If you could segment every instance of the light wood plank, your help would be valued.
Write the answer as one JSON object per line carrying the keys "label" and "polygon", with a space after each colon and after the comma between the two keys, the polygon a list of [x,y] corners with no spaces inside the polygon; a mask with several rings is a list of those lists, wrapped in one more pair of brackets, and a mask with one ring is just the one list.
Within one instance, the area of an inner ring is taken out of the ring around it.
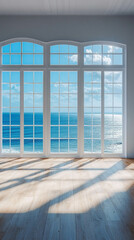
{"label": "light wood plank", "polygon": [[62,158],[60,159],[18,158],[0,158],[0,240],[104,240],[130,240],[134,239],[134,160],[128,159],[95,159],[94,158],[76,159],[70,158],[66,159]]}

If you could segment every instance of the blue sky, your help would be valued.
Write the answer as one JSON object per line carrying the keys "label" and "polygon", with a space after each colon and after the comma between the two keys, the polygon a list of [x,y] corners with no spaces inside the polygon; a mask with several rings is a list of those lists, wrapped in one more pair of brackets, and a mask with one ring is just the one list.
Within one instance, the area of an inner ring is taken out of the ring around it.
{"label": "blue sky", "polygon": [[[50,80],[51,98],[50,100],[52,109],[60,107],[64,108],[69,106],[73,108],[77,108],[77,71],[67,72],[68,71],[55,72],[51,72]],[[37,61],[38,63],[43,61],[43,46],[35,44],[28,42],[16,42],[3,46],[2,49],[3,56],[5,59],[5,63],[9,64],[13,64],[17,62],[21,65],[21,49],[24,54],[25,64],[32,64]],[[24,72],[24,107],[33,107],[33,102],[35,107],[43,108],[43,72]],[[3,97],[3,107],[15,107],[19,108],[20,104],[20,72],[2,72],[2,79],[3,87],[2,85]],[[104,88],[105,98],[105,107],[122,107],[122,72],[105,72],[104,76],[105,90]],[[85,107],[101,107],[101,72],[90,72],[88,71],[84,73],[84,92],[85,94],[84,99],[85,103]],[[53,64],[60,64],[62,61],[62,64],[77,64],[77,55],[78,49],[76,46],[68,45],[62,44],[64,45],[57,45],[51,46],[50,51],[52,55],[52,60],[51,58]],[[84,47],[85,54],[90,54],[86,56],[87,59],[91,57],[92,61],[99,64],[101,60],[103,52],[103,60],[105,59],[109,65],[112,54],[119,55],[115,57],[119,59],[122,53],[122,48],[105,45],[101,46],[101,45],[93,45]],[[10,98],[10,92],[12,93]],[[114,97],[112,94],[114,91]]]}
{"label": "blue sky", "polygon": [[[50,85],[51,93],[51,104],[52,108],[56,107],[57,108],[59,107],[64,108],[69,106],[73,108],[77,108],[77,72],[69,72],[51,72],[51,87]],[[24,107],[43,107],[43,72],[24,72]],[[11,108],[20,106],[20,72],[2,72],[2,82],[4,83],[2,87],[3,91],[3,107],[10,107],[10,100],[11,102]],[[113,106],[118,107],[122,107],[122,72],[106,72],[104,80],[105,84],[105,90],[104,88],[105,96],[105,107],[111,107]],[[84,77],[84,92],[85,94],[84,99],[85,103],[85,107],[101,107],[101,72],[85,72]],[[12,94],[10,98],[10,90]],[[112,93],[114,90],[114,96]],[[32,94],[34,90],[34,95]],[[114,105],[112,104],[114,100]]]}

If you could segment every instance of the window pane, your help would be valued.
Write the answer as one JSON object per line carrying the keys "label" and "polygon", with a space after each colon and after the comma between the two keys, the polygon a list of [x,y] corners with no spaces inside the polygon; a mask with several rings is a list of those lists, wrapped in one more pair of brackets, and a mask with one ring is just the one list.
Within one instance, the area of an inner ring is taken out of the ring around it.
{"label": "window pane", "polygon": [[11,53],[21,53],[21,42],[14,42],[16,43],[12,43],[11,46]]}
{"label": "window pane", "polygon": [[90,72],[84,72],[84,152],[88,153],[100,153],[101,151],[101,93],[101,72],[96,71],[92,71]]}
{"label": "window pane", "polygon": [[123,63],[123,49],[119,47],[108,45],[90,45],[92,46],[88,46],[84,47],[84,64],[87,65],[102,65],[100,64],[107,65],[122,65]]}
{"label": "window pane", "polygon": [[22,45],[22,52],[25,53],[33,53],[34,51],[34,44],[30,42],[23,42]]}
{"label": "window pane", "polygon": [[[29,42],[15,42],[2,47],[2,64],[5,65],[10,65],[8,64],[15,65],[22,65],[20,64],[29,65],[43,65],[43,46]],[[22,54],[22,63],[21,60],[21,52]]]}
{"label": "window pane", "polygon": [[34,44],[34,52],[37,53],[43,53],[43,46],[42,46],[38,44]]}
{"label": "window pane", "polygon": [[77,51],[78,53],[78,47],[71,45],[62,44],[60,45],[55,45],[50,47],[50,64],[53,65],[77,65],[78,63],[78,56]]}
{"label": "window pane", "polygon": [[2,47],[2,53],[10,53],[10,44],[6,45]]}
{"label": "window pane", "polygon": [[25,71],[24,74],[24,152],[37,152],[42,153],[43,151],[43,93],[42,95],[43,87],[43,72],[39,71],[30,71],[32,72]]}
{"label": "window pane", "polygon": [[104,76],[104,84],[105,88],[104,101],[104,152],[107,153],[122,153],[122,124],[123,126],[122,117],[122,72],[109,72],[105,71]]}
{"label": "window pane", "polygon": [[[20,152],[20,72],[4,71],[2,73],[2,152],[5,153],[15,153]],[[9,94],[4,94],[4,93],[8,93]],[[16,84],[13,82],[17,82]]]}
{"label": "window pane", "polygon": [[35,55],[34,56],[34,64],[38,65],[42,65],[43,63],[43,54],[37,54]]}
{"label": "window pane", "polygon": [[[50,108],[51,116],[50,114],[51,120],[51,152],[72,152],[76,153],[77,151],[77,72],[62,71],[59,71],[55,72],[51,72],[50,75],[51,76],[50,81],[51,87]],[[65,50],[63,46],[64,52]]]}
{"label": "window pane", "polygon": [[22,64],[27,65],[33,65],[34,61],[34,55],[32,54],[26,54],[22,56]]}
{"label": "window pane", "polygon": [[2,64],[5,65],[9,65],[10,63],[10,55],[8,54],[3,54],[2,57]]}

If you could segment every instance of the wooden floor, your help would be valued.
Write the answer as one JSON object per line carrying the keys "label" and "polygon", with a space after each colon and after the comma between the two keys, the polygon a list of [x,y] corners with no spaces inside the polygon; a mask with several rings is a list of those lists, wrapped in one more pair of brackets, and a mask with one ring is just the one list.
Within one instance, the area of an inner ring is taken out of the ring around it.
{"label": "wooden floor", "polygon": [[1,159],[0,160],[0,240],[129,240],[134,239],[134,160],[110,159],[50,159],[41,159],[37,158],[23,159]]}

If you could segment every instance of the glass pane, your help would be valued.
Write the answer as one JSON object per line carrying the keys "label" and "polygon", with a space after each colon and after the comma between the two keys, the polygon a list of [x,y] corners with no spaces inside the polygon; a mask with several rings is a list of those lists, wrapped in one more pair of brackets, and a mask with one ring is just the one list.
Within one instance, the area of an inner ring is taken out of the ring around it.
{"label": "glass pane", "polygon": [[11,139],[11,152],[16,152],[14,153],[20,152],[20,140],[16,139]]}
{"label": "glass pane", "polygon": [[96,65],[100,65],[102,61],[102,55],[100,54],[93,54],[93,64]]}
{"label": "glass pane", "polygon": [[32,54],[24,54],[26,55],[22,55],[22,64],[27,65],[33,65],[34,63],[34,55]]}
{"label": "glass pane", "polygon": [[10,53],[10,44],[6,45],[2,47],[2,53]]}
{"label": "glass pane", "polygon": [[21,42],[14,42],[16,43],[11,43],[11,53],[21,53]]}
{"label": "glass pane", "polygon": [[84,64],[87,65],[92,65],[93,61],[93,56],[92,55],[84,54]]}
{"label": "glass pane", "polygon": [[69,152],[74,153],[78,152],[77,151],[77,139],[69,139]]}
{"label": "glass pane", "polygon": [[122,65],[123,64],[122,55],[114,55],[114,65]]}
{"label": "glass pane", "polygon": [[11,138],[20,138],[20,127],[16,126],[12,126],[14,127],[11,127]]}
{"label": "glass pane", "polygon": [[59,65],[60,63],[60,59],[58,54],[51,54],[50,59],[51,66],[52,65]]}
{"label": "glass pane", "polygon": [[3,126],[2,131],[2,137],[5,138],[10,138],[10,127],[8,126]]}
{"label": "glass pane", "polygon": [[29,126],[27,127],[26,125],[24,128],[24,138],[33,138],[33,127]]}
{"label": "glass pane", "polygon": [[78,55],[74,54],[69,54],[69,64],[72,65],[77,65],[78,63]]}
{"label": "glass pane", "polygon": [[92,139],[84,139],[84,150],[85,154],[86,152],[90,153],[88,152],[93,152],[92,149]]}
{"label": "glass pane", "polygon": [[60,53],[68,53],[69,49],[69,45],[67,45],[61,44],[60,47]]}
{"label": "glass pane", "polygon": [[34,44],[30,42],[23,42],[22,45],[22,52],[25,53],[33,53],[34,51]]}
{"label": "glass pane", "polygon": [[90,46],[88,46],[84,47],[84,52],[87,53],[92,53],[93,52],[93,48],[91,44]]}
{"label": "glass pane", "polygon": [[109,45],[103,45],[103,53],[109,53],[107,54],[112,53],[113,53],[113,46]]}
{"label": "glass pane", "polygon": [[20,65],[21,63],[21,55],[19,54],[11,54],[11,65]]}
{"label": "glass pane", "polygon": [[10,73],[11,77],[10,75],[11,79],[11,83],[20,83],[20,72],[12,72]]}
{"label": "glass pane", "polygon": [[[24,83],[33,83],[33,72],[24,72]],[[25,86],[25,85],[24,84],[24,86]]]}
{"label": "glass pane", "polygon": [[57,126],[51,126],[51,138],[59,138],[59,127]]}
{"label": "glass pane", "polygon": [[37,125],[43,125],[43,109],[39,108],[41,109],[34,109],[35,113],[34,114],[34,124]]}
{"label": "glass pane", "polygon": [[12,108],[15,108],[13,107],[18,108],[20,107],[20,94],[12,94],[11,97],[11,103],[10,103]]}
{"label": "glass pane", "polygon": [[53,65],[74,65],[78,64],[78,55],[76,54],[78,50],[77,50],[78,48],[76,46],[64,44],[60,44],[62,45],[55,45],[50,47],[50,64]]}
{"label": "glass pane", "polygon": [[34,53],[43,53],[43,46],[42,46],[38,44],[34,44]]}
{"label": "glass pane", "polygon": [[43,85],[43,72],[39,71],[35,72],[34,73],[34,83],[42,83]]}
{"label": "glass pane", "polygon": [[24,152],[33,152],[33,139],[24,139]]}
{"label": "glass pane", "polygon": [[15,108],[11,109],[11,125],[20,125],[20,109],[19,108],[17,109],[18,108]]}
{"label": "glass pane", "polygon": [[61,45],[54,45],[50,47],[50,52],[53,53],[59,53],[60,49],[59,46]]}
{"label": "glass pane", "polygon": [[31,108],[25,108],[24,111],[24,125],[33,125],[33,109]]}
{"label": "glass pane", "polygon": [[69,53],[77,53],[78,51],[78,47],[77,46],[69,45]]}
{"label": "glass pane", "polygon": [[68,140],[66,139],[60,139],[60,152],[68,152]]}
{"label": "glass pane", "polygon": [[102,51],[102,46],[100,45],[93,45],[93,53],[101,53]]}
{"label": "glass pane", "polygon": [[9,83],[10,81],[10,73],[8,72],[2,72],[2,83]]}
{"label": "glass pane", "polygon": [[108,54],[104,54],[103,57],[103,64],[106,65],[112,65],[113,63],[113,59],[112,55]]}
{"label": "glass pane", "polygon": [[2,152],[5,153],[10,153],[10,140],[8,139],[3,139],[2,142]]}
{"label": "glass pane", "polygon": [[51,152],[55,152],[53,153],[59,152],[59,140],[57,139],[51,139]]}
{"label": "glass pane", "polygon": [[43,139],[35,139],[34,142],[34,152],[37,152],[42,153],[43,151]]}
{"label": "glass pane", "polygon": [[9,65],[10,63],[10,55],[8,54],[3,54],[2,57],[2,64],[5,65]]}
{"label": "glass pane", "polygon": [[69,61],[68,54],[61,54],[60,57],[60,65],[68,65]]}
{"label": "glass pane", "polygon": [[43,54],[38,54],[34,55],[34,64],[37,65],[43,65]]}

